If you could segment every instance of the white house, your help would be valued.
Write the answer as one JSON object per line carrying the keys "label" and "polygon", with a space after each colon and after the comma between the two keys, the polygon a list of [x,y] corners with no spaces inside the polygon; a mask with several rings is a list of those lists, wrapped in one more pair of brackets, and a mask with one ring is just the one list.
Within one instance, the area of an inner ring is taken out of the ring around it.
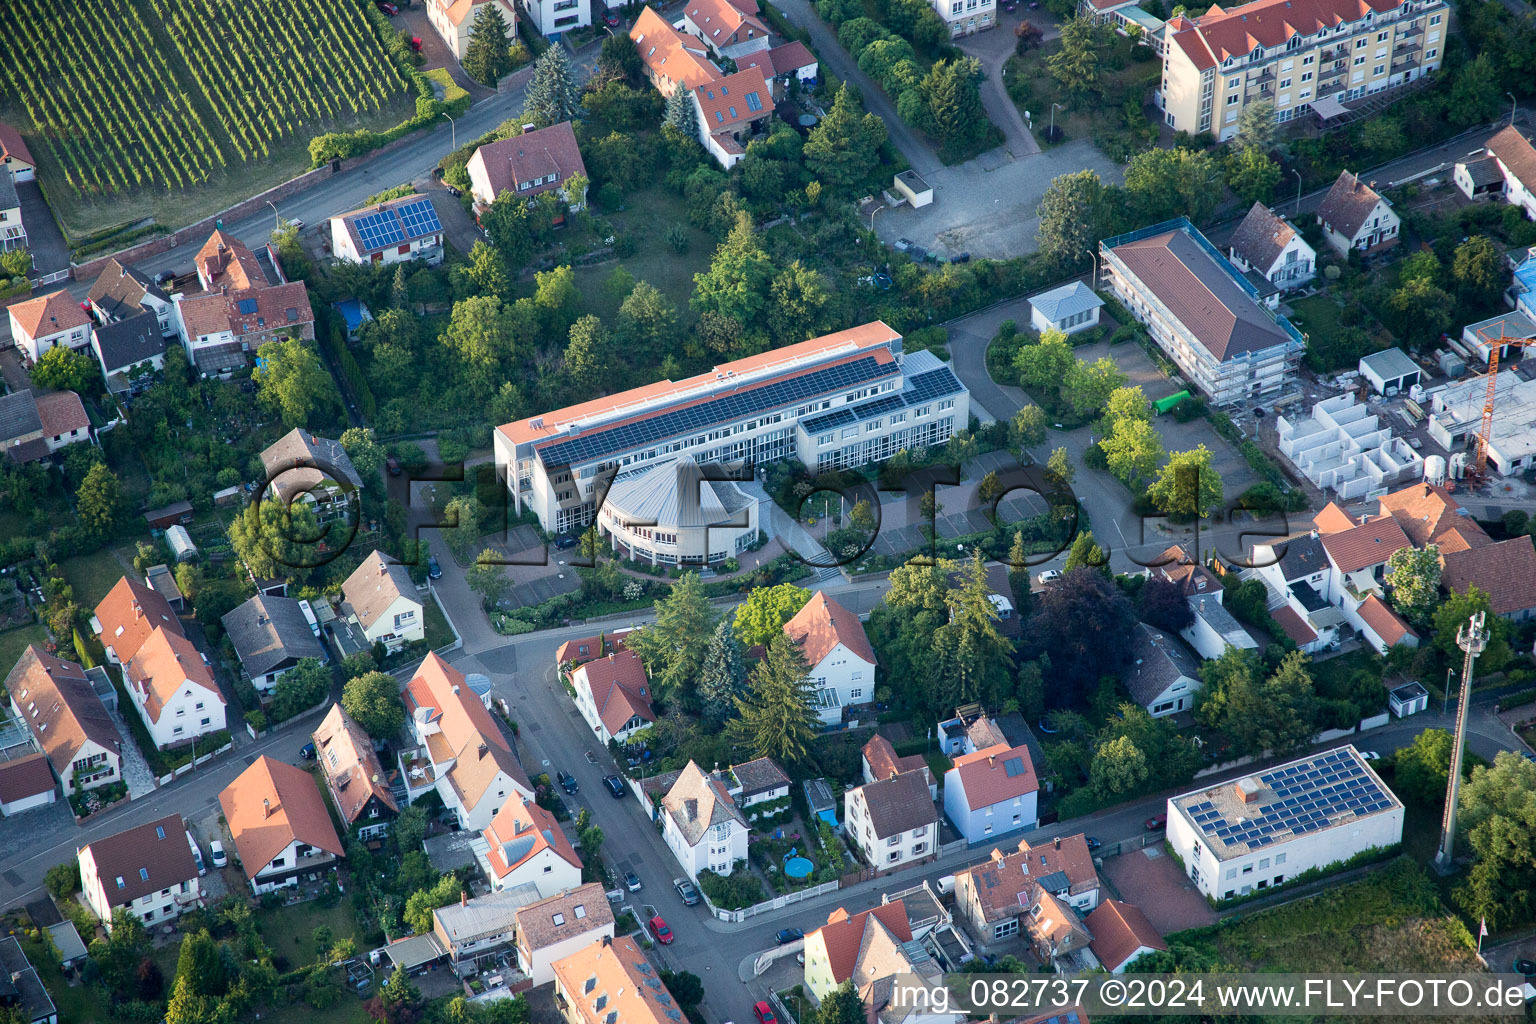
{"label": "white house", "polygon": [[746,861],[748,854],[748,824],[728,793],[724,782],[703,772],[691,759],[662,800],[663,837],[689,878],[696,881],[700,871],[708,869],[719,875],[730,875],[738,861]]}
{"label": "white house", "polygon": [[1401,841],[1405,808],[1351,744],[1229,781],[1213,784],[1168,799],[1166,839],[1198,889],[1212,899],[1225,899],[1276,886],[1308,870],[1337,864],[1367,850],[1389,847]]}
{"label": "white house", "polygon": [[358,841],[367,842],[386,835],[400,808],[370,739],[361,727],[338,703],[333,706],[312,735],[318,763],[324,775],[332,802],[345,825],[355,829]]}
{"label": "white house", "polygon": [[1472,198],[1485,194],[1501,195],[1506,203],[1520,208],[1528,218],[1536,219],[1536,148],[1526,136],[1510,125],[1490,137],[1480,158],[1458,162],[1455,168],[1454,180],[1463,193]]}
{"label": "white house", "polygon": [[1223,606],[1224,588],[1219,579],[1205,566],[1193,561],[1181,546],[1173,545],[1163,551],[1160,557],[1164,563],[1153,568],[1152,572],[1179,587],[1194,617],[1194,621],[1180,632],[1180,636],[1204,659],[1218,658],[1228,646],[1244,649],[1257,649],[1258,643]]}
{"label": "white house", "polygon": [[739,62],[746,56],[768,50],[770,46],[770,30],[760,16],[756,0],[743,0],[740,7],[729,0],[688,0],[683,7],[682,29],[702,40],[716,57],[730,58]]}
{"label": "white house", "polygon": [[1037,823],[1038,783],[1027,746],[997,745],[956,757],[953,767],[945,773],[944,794],[945,812],[958,831],[970,842],[981,842],[991,837],[1034,828]]}
{"label": "white house", "polygon": [[1349,171],[1343,171],[1317,208],[1316,216],[1323,229],[1325,240],[1340,256],[1347,256],[1352,250],[1367,253],[1382,251],[1397,244],[1399,237],[1400,219],[1387,200]]}
{"label": "white house", "polygon": [[1255,202],[1230,239],[1228,252],[1232,263],[1245,273],[1254,273],[1284,292],[1302,287],[1315,276],[1316,252],[1289,221],[1261,203]]}
{"label": "white house", "polygon": [[113,394],[135,393],[148,388],[163,367],[167,341],[154,314],[146,311],[124,319],[94,326],[91,333],[91,349]]}
{"label": "white house", "polygon": [[34,748],[46,755],[66,795],[114,783],[121,777],[121,738],[114,721],[80,665],[50,656],[39,645],[29,645],[5,678],[4,687],[9,698],[12,720],[26,723]]}
{"label": "white house", "polygon": [[461,889],[459,901],[434,910],[432,934],[447,953],[451,968],[458,977],[467,977],[482,971],[495,969],[499,958],[507,953],[516,937],[517,928],[516,915],[521,908],[540,902],[542,898],[534,885],[524,884],[513,888],[497,890],[472,898]]}
{"label": "white house", "polygon": [[936,854],[938,838],[938,814],[923,776],[915,772],[908,772],[846,790],[844,797],[844,833],[871,866],[879,870],[891,870]]}
{"label": "white house", "polygon": [[87,294],[86,302],[95,321],[100,326],[135,317],[146,311],[154,316],[163,336],[172,336],[176,332],[172,321],[174,302],[153,280],[131,267],[119,262],[116,258],[109,258]]}
{"label": "white house", "polygon": [[998,18],[997,4],[992,0],[932,0],[932,5],[948,28],[952,39],[974,34],[995,27]]}
{"label": "white house", "polygon": [[614,917],[600,883],[589,883],[520,908],[515,913],[515,944],[518,968],[537,987],[554,979],[553,963],[593,943],[614,936]]}
{"label": "white house", "polygon": [[56,786],[47,756],[42,753],[32,753],[0,762],[0,817],[8,817],[56,802]]}
{"label": "white house", "polygon": [[572,209],[579,210],[585,206],[585,184],[577,195],[568,186],[573,174],[587,180],[586,169],[570,122],[564,121],[544,128],[530,130],[518,135],[480,146],[469,159],[466,169],[477,208],[489,207],[500,195],[510,193],[528,200],[547,192],[558,191]]}
{"label": "white house", "polygon": [[1088,915],[1084,922],[1093,936],[1090,948],[1103,967],[1113,974],[1121,974],[1141,956],[1151,952],[1166,951],[1167,947],[1160,934],[1137,906],[1109,898]]}
{"label": "white house", "polygon": [[61,290],[18,302],[8,307],[11,340],[33,364],[49,349],[59,345],[76,350],[84,349],[90,341],[90,318],[79,302],[66,291]]}
{"label": "white house", "polygon": [[859,617],[819,590],[784,627],[785,634],[800,644],[815,692],[813,702],[823,725],[838,725],[844,720],[845,711],[873,703],[874,697],[876,657]]}
{"label": "white house", "polygon": [[840,906],[829,914],[826,924],[806,935],[804,941],[804,977],[806,986],[818,1000],[824,999],[844,982],[854,981],[855,986],[875,979],[857,973],[861,953],[883,946],[887,953],[914,939],[904,903],[898,899],[852,915]]}
{"label": "white house", "polygon": [[1392,609],[1376,594],[1371,593],[1355,607],[1345,606],[1345,616],[1357,630],[1363,639],[1379,653],[1385,655],[1390,648],[1400,644],[1410,647],[1418,647],[1420,637],[1399,614]]}
{"label": "white house", "polygon": [[114,909],[121,908],[150,926],[172,919],[201,902],[198,870],[185,836],[186,824],[180,814],[172,814],[91,842],[80,849],[77,856],[85,904],[109,927]]}
{"label": "white house", "polygon": [[773,112],[774,105],[772,93],[762,67],[754,65],[694,87],[690,91],[699,141],[722,168],[728,170],[744,157],[746,145],[767,123]]}
{"label": "white house", "polygon": [[922,775],[929,789],[931,799],[937,799],[937,783],[925,758],[916,754],[899,757],[890,741],[877,733],[870,738],[861,750],[861,771],[864,782],[869,783],[906,772],[915,772]]}
{"label": "white house", "polygon": [[487,845],[482,862],[487,878],[494,889],[510,888],[525,884],[533,884],[544,898],[581,885],[582,862],[552,814],[532,801],[514,792],[484,830],[483,837]]}
{"label": "white house", "polygon": [[1036,331],[1043,332],[1049,329],[1060,330],[1068,335],[1092,328],[1098,324],[1103,301],[1082,281],[1073,281],[1067,284],[1030,297],[1031,325]]}
{"label": "white house", "polygon": [[0,168],[0,251],[25,248],[27,244],[27,236],[22,214],[20,200],[11,177],[4,168]]}
{"label": "white house", "polygon": [[254,893],[258,895],[281,888],[297,887],[301,880],[312,880],[334,869],[335,863],[344,857],[343,848],[315,779],[307,771],[262,755],[219,794],[219,802],[245,874]]}
{"label": "white house", "polygon": [[552,40],[556,39],[562,34],[592,24],[592,11],[591,0],[527,0],[522,9],[528,20],[540,35]]}
{"label": "white house", "polygon": [[343,583],[340,609],[343,617],[357,626],[368,645],[381,642],[391,651],[397,651],[409,643],[424,640],[424,605],[405,565],[391,562],[381,551],[373,551]]}
{"label": "white house", "polygon": [[36,163],[20,133],[11,125],[0,122],[0,166],[10,171],[15,182],[26,182],[34,180]]}
{"label": "white house", "polygon": [[577,667],[570,674],[577,708],[603,746],[612,741],[624,742],[632,734],[655,720],[656,716],[651,704],[650,688],[641,659],[633,651],[621,650]]}
{"label": "white house", "polygon": [[455,58],[462,61],[467,51],[472,29],[480,9],[488,4],[492,5],[500,14],[506,26],[508,43],[515,41],[517,17],[515,6],[510,0],[426,0],[428,20]]}
{"label": "white house", "polygon": [[773,759],[764,757],[731,767],[724,777],[728,794],[737,809],[751,819],[779,814],[789,808],[791,780]]}
{"label": "white house", "polygon": [[226,730],[225,701],[202,655],[184,635],[163,627],[156,627],[134,656],[123,664],[123,682],[132,698],[132,703],[157,747],[165,749],[196,741],[198,737]]}
{"label": "white house", "polygon": [[1163,717],[1192,709],[1195,692],[1201,687],[1198,665],[1178,639],[1145,623],[1136,623],[1132,638],[1132,660],[1126,671],[1125,684],[1133,699],[1155,717]]}
{"label": "white house", "polygon": [[[440,263],[443,257],[443,228],[430,196],[411,194],[330,218],[331,250],[336,259],[349,263],[382,265],[419,260],[432,264]],[[429,14],[438,3],[429,3]],[[500,5],[500,0],[486,0]]]}
{"label": "white house", "polygon": [[1405,393],[1412,387],[1422,382],[1424,375],[1422,369],[1400,348],[1394,347],[1363,356],[1358,362],[1358,370],[1378,395]]}

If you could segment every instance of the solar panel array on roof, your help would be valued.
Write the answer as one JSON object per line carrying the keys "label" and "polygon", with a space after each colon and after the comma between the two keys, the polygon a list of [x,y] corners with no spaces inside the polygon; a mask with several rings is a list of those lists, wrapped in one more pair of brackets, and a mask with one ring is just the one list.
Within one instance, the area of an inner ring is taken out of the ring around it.
{"label": "solar panel array on roof", "polygon": [[1254,816],[1231,822],[1211,801],[1196,802],[1185,809],[1210,841],[1221,840],[1226,846],[1246,845],[1249,850],[1257,850],[1274,842],[1325,829],[1343,821],[1391,808],[1393,801],[1348,750],[1339,750],[1259,775],[1259,781],[1273,792],[1276,800],[1258,805]]}
{"label": "solar panel array on roof", "polygon": [[356,218],[353,223],[364,249],[370,251],[400,244],[405,241],[405,236],[401,229],[400,223],[393,210],[369,212]]}
{"label": "solar panel array on roof", "polygon": [[896,375],[900,368],[893,363],[882,363],[871,355],[810,372],[745,388],[714,399],[607,428],[601,428],[564,440],[557,440],[538,449],[539,458],[544,467],[581,464],[606,456],[730,422],[745,416],[791,405],[807,398]]}
{"label": "solar panel array on roof", "polygon": [[237,306],[239,313],[247,315],[256,313],[259,307],[257,300],[250,298],[246,298],[238,301]]}
{"label": "solar panel array on roof", "polygon": [[395,209],[404,227],[407,237],[414,239],[441,231],[442,227],[430,198],[424,198],[419,202],[401,205]]}
{"label": "solar panel array on roof", "polygon": [[803,429],[811,435],[913,406],[943,395],[958,393],[964,389],[953,373],[946,366],[909,376],[903,389],[855,406],[842,406],[802,421]]}

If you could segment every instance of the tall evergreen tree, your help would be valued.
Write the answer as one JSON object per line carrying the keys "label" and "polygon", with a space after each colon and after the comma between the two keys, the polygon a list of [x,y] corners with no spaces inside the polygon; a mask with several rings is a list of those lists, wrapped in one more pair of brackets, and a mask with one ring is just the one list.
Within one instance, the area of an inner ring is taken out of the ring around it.
{"label": "tall evergreen tree", "polygon": [[571,67],[562,46],[551,46],[537,61],[526,91],[523,119],[542,127],[573,119],[579,109],[579,90]]}
{"label": "tall evergreen tree", "polygon": [[946,147],[961,148],[975,141],[988,123],[982,106],[978,84],[982,76],[980,61],[973,57],[962,57],[936,63],[921,85],[928,104],[933,132]]}
{"label": "tall evergreen tree", "polygon": [[879,149],[887,137],[886,126],[877,115],[864,112],[858,92],[845,83],[840,87],[828,115],[808,134],[803,153],[806,167],[827,187],[841,193],[859,187],[879,162]]}
{"label": "tall evergreen tree", "polygon": [[707,271],[695,274],[695,291],[690,303],[700,312],[716,312],[746,326],[757,324],[767,304],[770,282],[774,273],[773,261],[763,248],[748,213],[741,211],[727,239],[718,246]]}
{"label": "tall evergreen tree", "polygon": [[812,692],[806,662],[798,644],[782,632],[770,642],[765,659],[752,669],[750,694],[735,701],[740,718],[731,727],[733,738],[750,747],[757,756],[774,758],[784,763],[796,764],[807,759],[818,728],[817,716],[811,705]]}
{"label": "tall evergreen tree", "polygon": [[734,713],[736,701],[745,695],[748,672],[744,656],[744,647],[736,637],[730,621],[723,618],[716,626],[709,643],[699,681],[699,691],[705,722],[716,728]]}
{"label": "tall evergreen tree", "polygon": [[668,99],[664,120],[665,124],[673,126],[690,139],[696,140],[698,135],[697,122],[697,113],[689,93],[686,89],[676,88]]}
{"label": "tall evergreen tree", "polygon": [[998,632],[998,610],[992,602],[985,564],[978,553],[960,569],[956,585],[946,595],[950,620],[936,632],[935,645],[940,652],[941,676],[933,682],[942,692],[936,706],[975,702],[990,703],[1004,692],[1010,681],[1013,643]]}
{"label": "tall evergreen tree", "polygon": [[658,697],[664,700],[676,697],[695,707],[699,697],[694,687],[701,674],[708,644],[719,618],[705,595],[697,573],[685,573],[674,585],[671,594],[656,603],[656,622],[633,634],[626,642],[626,647],[639,653],[651,677]]}
{"label": "tall evergreen tree", "polygon": [[495,87],[500,78],[513,70],[508,40],[509,28],[496,3],[481,4],[475,16],[462,65],[466,73],[482,84]]}

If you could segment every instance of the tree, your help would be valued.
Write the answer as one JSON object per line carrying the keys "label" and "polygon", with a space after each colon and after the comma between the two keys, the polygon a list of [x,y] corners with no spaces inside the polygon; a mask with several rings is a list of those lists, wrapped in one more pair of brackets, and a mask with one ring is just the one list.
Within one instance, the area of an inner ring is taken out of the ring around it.
{"label": "tree", "polygon": [[736,701],[745,695],[748,676],[744,647],[733,630],[730,622],[722,618],[712,633],[699,678],[699,693],[704,719],[709,725],[717,727],[734,713]]}
{"label": "tree", "polygon": [[1106,433],[1122,420],[1132,419],[1151,420],[1152,410],[1151,404],[1139,385],[1132,387],[1119,387],[1111,393],[1104,405],[1104,411],[1101,422]]}
{"label": "tree", "polygon": [[937,673],[930,682],[930,700],[945,706],[976,702],[991,704],[1009,688],[1014,647],[1012,641],[1001,635],[998,626],[998,610],[992,599],[985,563],[979,552],[955,571],[948,572],[953,583],[946,592],[947,620],[932,636]]}
{"label": "tree", "polygon": [[1457,246],[1453,254],[1452,275],[1462,300],[1481,304],[1488,302],[1502,290],[1503,281],[1497,247],[1486,235],[1474,235]]}
{"label": "tree", "polygon": [[1261,99],[1245,106],[1239,115],[1236,142],[1240,149],[1253,149],[1266,154],[1271,149],[1276,129],[1276,108],[1273,100]]}
{"label": "tree", "polygon": [[690,303],[701,312],[716,312],[744,326],[756,323],[767,302],[768,284],[774,275],[773,262],[761,246],[748,213],[738,213],[736,222],[726,240],[717,247],[708,270],[694,275],[695,290]]}
{"label": "tree", "polygon": [[546,336],[568,335],[569,330],[580,317],[583,304],[582,294],[575,281],[574,272],[570,264],[563,264],[548,271],[536,272],[533,305],[540,315]]}
{"label": "tree", "polygon": [[1135,155],[1127,166],[1125,174],[1125,188],[1143,223],[1155,223],[1182,214],[1198,224],[1207,219],[1220,201],[1222,194],[1222,170],[1210,153],[1181,147],[1172,149],[1154,147]]}
{"label": "tree", "polygon": [[1486,614],[1485,628],[1490,632],[1487,643],[1476,664],[1475,671],[1485,675],[1502,669],[1513,657],[1508,641],[1511,630],[1510,622],[1492,613],[1488,593],[1474,586],[1470,586],[1463,592],[1453,592],[1436,607],[1433,613],[1434,643],[1454,665],[1461,665],[1463,654],[1456,642],[1457,632],[1468,625],[1470,617],[1475,613],[1481,612]]}
{"label": "tree", "polygon": [[805,167],[826,187],[839,194],[851,194],[866,181],[879,162],[879,151],[887,136],[885,124],[878,115],[864,112],[858,91],[845,82],[839,88],[828,113],[809,133],[803,149]]}
{"label": "tree", "polygon": [[1417,735],[1409,746],[1400,749],[1396,752],[1392,789],[1404,800],[1431,806],[1442,805],[1447,786],[1453,743],[1452,735],[1444,729],[1425,729]]}
{"label": "tree", "polygon": [[1462,125],[1478,124],[1491,120],[1501,112],[1504,98],[1501,94],[1500,77],[1490,54],[1485,51],[1462,67],[1451,90],[1447,110],[1454,111],[1455,123]]}
{"label": "tree", "polygon": [[1164,455],[1161,436],[1148,420],[1130,419],[1117,422],[1110,434],[1098,443],[1104,453],[1110,472],[1129,486],[1155,472]]}
{"label": "tree", "polygon": [[946,149],[957,151],[974,144],[984,135],[988,123],[979,93],[979,83],[983,75],[981,61],[974,57],[965,56],[936,62],[922,83],[921,89],[928,106],[929,120],[933,133]]}
{"label": "tree", "polygon": [[1393,117],[1377,117],[1366,121],[1361,133],[1362,144],[1379,158],[1389,158],[1398,154],[1407,149],[1407,139],[1400,119]]}
{"label": "tree", "polygon": [[1094,252],[1100,239],[1111,233],[1108,194],[1097,173],[1091,170],[1083,170],[1056,177],[1047,188],[1038,207],[1039,224],[1037,238],[1042,256],[1061,268],[1082,265],[1084,257]]}
{"label": "tree", "polygon": [[1096,90],[1104,67],[1106,32],[1091,20],[1074,15],[1062,24],[1060,31],[1060,50],[1046,58],[1045,64],[1050,75],[1069,91],[1078,94],[1085,94]]}
{"label": "tree", "polygon": [[507,264],[497,248],[477,238],[468,254],[466,262],[455,269],[464,276],[464,284],[457,292],[464,294],[476,292],[487,295],[493,295],[504,299],[511,293],[512,277]]}
{"label": "tree", "polygon": [[125,999],[131,998],[136,989],[138,966],[151,951],[151,940],[142,922],[122,906],[112,911],[112,928],[105,939],[94,939],[89,944],[88,955],[100,971],[102,981],[109,991]]}
{"label": "tree", "polygon": [[1202,443],[1193,450],[1169,453],[1168,460],[1148,490],[1148,496],[1160,511],[1179,520],[1208,517],[1220,508],[1224,500],[1224,491],[1221,477],[1213,468],[1213,453]]}
{"label": "tree", "polygon": [[1028,389],[1040,389],[1055,392],[1077,364],[1065,334],[1056,328],[1047,328],[1037,344],[1021,346],[1015,354],[1014,366],[1019,373],[1019,386]]}
{"label": "tree", "polygon": [[674,89],[667,102],[664,124],[677,129],[682,135],[691,140],[697,141],[698,132],[696,111],[691,99],[691,95],[688,89]]}
{"label": "tree", "polygon": [[565,350],[566,368],[574,383],[585,391],[597,391],[612,372],[614,357],[607,330],[597,316],[589,314],[579,318],[570,326],[568,343]]}
{"label": "tree", "polygon": [[460,897],[461,887],[459,880],[451,874],[441,876],[430,888],[419,889],[408,897],[402,917],[405,923],[418,935],[430,932],[433,927],[433,911],[456,901]]}
{"label": "tree", "polygon": [[30,376],[34,385],[47,389],[87,392],[98,388],[101,378],[98,364],[83,351],[77,351],[61,345],[55,345],[44,352],[32,368]]}
{"label": "tree", "polygon": [[696,703],[697,695],[692,689],[700,675],[709,639],[720,617],[709,603],[696,573],[688,572],[678,579],[668,596],[656,602],[656,617],[653,623],[629,635],[625,647],[638,653],[651,677],[658,698],[665,700],[677,696]]}
{"label": "tree", "polygon": [[1075,477],[1075,465],[1065,447],[1056,447],[1052,452],[1047,461],[1047,469],[1067,485],[1071,484]]}
{"label": "tree", "polygon": [[1385,579],[1389,587],[1393,606],[1402,615],[1420,621],[1437,601],[1441,576],[1440,552],[1437,544],[1427,544],[1422,548],[1405,547],[1396,551],[1388,558]]}
{"label": "tree", "polygon": [[795,259],[774,277],[770,286],[767,322],[770,335],[776,345],[787,345],[808,339],[822,330],[832,298],[822,274]]}
{"label": "tree", "polygon": [[1078,533],[1074,538],[1063,568],[1063,573],[1069,573],[1078,568],[1092,568],[1108,574],[1108,558],[1102,549],[1096,542],[1090,529]]}
{"label": "tree", "polygon": [[477,82],[492,88],[496,86],[499,79],[513,70],[509,44],[510,29],[497,4],[482,4],[478,10],[473,21],[462,64],[464,71]]}
{"label": "tree", "polygon": [[525,267],[537,246],[527,201],[512,190],[504,190],[480,216],[480,223],[489,236],[492,243],[510,269],[517,270]]}
{"label": "tree", "polygon": [[1195,717],[1209,728],[1220,730],[1230,739],[1234,754],[1259,756],[1269,751],[1277,755],[1290,753],[1311,741],[1315,700],[1311,678],[1306,670],[1307,654],[1291,650],[1268,680],[1261,680],[1257,654],[1230,647],[1219,658],[1205,663],[1202,672],[1203,685],[1196,695]]}
{"label": "tree", "polygon": [[1149,778],[1150,771],[1147,757],[1128,736],[1122,736],[1097,747],[1091,761],[1089,786],[1102,799],[1128,794],[1142,785]]}
{"label": "tree", "polygon": [[852,981],[846,981],[823,998],[812,1019],[805,1024],[863,1024],[868,1018],[862,1001]]}
{"label": "tree", "polygon": [[785,583],[770,587],[758,587],[750,590],[746,601],[736,607],[734,622],[735,635],[747,646],[768,644],[773,637],[783,632],[784,625],[800,611],[813,596],[810,591],[791,583]]}
{"label": "tree", "polygon": [[750,672],[750,692],[735,702],[739,718],[729,725],[731,737],[752,749],[755,756],[772,758],[792,766],[808,759],[820,722],[812,706],[812,690],[805,659],[798,643],[781,631],[770,640],[765,657]]}
{"label": "tree", "polygon": [[645,87],[644,62],[633,40],[624,31],[608,35],[603,41],[597,64],[598,70],[603,78],[610,81],[616,80],[635,87]]}
{"label": "tree", "polygon": [[1466,883],[1454,890],[1453,899],[1467,914],[1485,918],[1491,930],[1530,918],[1536,895],[1536,865],[1530,853],[1536,846],[1536,763],[1510,751],[1500,751],[1491,766],[1477,766],[1460,789],[1459,836],[1474,858]]}
{"label": "tree", "polygon": [[81,891],[81,881],[78,860],[70,860],[50,867],[45,874],[44,885],[51,895],[61,901],[70,898]]}
{"label": "tree", "polygon": [[1039,405],[1031,403],[1020,407],[1012,422],[1012,430],[1015,446],[1022,450],[1033,448],[1043,443],[1046,437],[1046,415]]}
{"label": "tree", "polygon": [[1455,301],[1451,295],[1435,284],[1423,278],[1415,278],[1407,281],[1390,294],[1385,305],[1386,318],[1390,327],[1401,337],[1413,344],[1428,343],[1439,337],[1451,324],[1455,314]]}
{"label": "tree", "polygon": [[325,701],[331,682],[331,672],[316,658],[305,658],[280,676],[274,689],[272,716],[277,721],[284,721]]}
{"label": "tree", "polygon": [[484,604],[495,605],[510,587],[512,582],[504,572],[500,556],[492,548],[485,548],[466,572],[466,582],[470,589],[480,595]]}
{"label": "tree", "polygon": [[384,740],[392,737],[403,727],[406,717],[398,682],[392,675],[378,671],[372,671],[347,681],[343,687],[341,702],[343,708],[372,738]]}
{"label": "tree", "polygon": [[637,282],[619,307],[614,341],[621,351],[629,352],[648,363],[660,362],[660,356],[671,346],[675,338],[677,326],[677,312],[661,291],[642,279]]}
{"label": "tree", "polygon": [[89,469],[76,492],[76,510],[80,522],[95,534],[104,535],[111,533],[123,503],[120,482],[104,463],[96,463]]}
{"label": "tree", "polygon": [[1050,652],[1050,671],[1045,673],[1048,703],[1054,706],[1083,705],[1088,687],[1096,684],[1102,675],[1118,673],[1127,655],[1129,642],[1135,623],[1135,614],[1128,599],[1104,573],[1083,567],[1065,573],[1063,577],[1038,595],[1026,635],[1037,650]]}
{"label": "tree", "polygon": [[481,506],[476,494],[458,494],[443,507],[441,522],[454,525],[443,527],[440,531],[454,556],[461,564],[469,561],[481,535],[480,524]]}
{"label": "tree", "polygon": [[340,399],[333,379],[321,362],[315,350],[298,336],[262,344],[257,351],[258,364],[251,376],[258,386],[258,400],[267,408],[278,415],[288,427],[305,427],[314,414],[340,408]]}
{"label": "tree", "polygon": [[1159,629],[1172,633],[1178,633],[1193,623],[1194,615],[1181,587],[1159,575],[1154,574],[1147,579],[1140,592],[1139,598],[1142,620]]}
{"label": "tree", "polygon": [[695,975],[687,971],[675,972],[664,969],[658,972],[659,979],[685,1012],[695,1010],[704,997],[702,981]]}
{"label": "tree", "polygon": [[878,523],[871,505],[867,499],[861,499],[852,506],[849,515],[849,526],[863,534],[872,534],[878,527]]}
{"label": "tree", "polygon": [[367,480],[376,476],[384,466],[386,454],[383,448],[374,438],[371,428],[350,427],[342,433],[339,441],[361,477]]}
{"label": "tree", "polygon": [[1070,371],[1060,383],[1060,396],[1078,416],[1085,416],[1097,409],[1103,408],[1113,393],[1123,388],[1128,379],[1111,357],[1105,356],[1090,364],[1075,360]]}
{"label": "tree", "polygon": [[537,61],[525,92],[525,103],[522,116],[524,121],[543,127],[573,119],[580,109],[578,85],[563,46],[551,46]]}
{"label": "tree", "polygon": [[1256,145],[1238,148],[1228,156],[1226,164],[1226,181],[1229,187],[1248,203],[1268,203],[1281,176],[1281,168],[1268,154],[1265,148]]}
{"label": "tree", "polygon": [[33,261],[31,254],[26,248],[13,248],[0,253],[0,274],[13,277],[24,277],[32,269]]}

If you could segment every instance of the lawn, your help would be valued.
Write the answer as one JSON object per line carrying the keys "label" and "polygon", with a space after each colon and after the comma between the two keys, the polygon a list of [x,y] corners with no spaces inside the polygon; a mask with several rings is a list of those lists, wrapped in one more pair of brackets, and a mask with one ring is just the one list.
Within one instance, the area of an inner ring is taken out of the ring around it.
{"label": "lawn", "polygon": [[39,623],[0,632],[0,668],[8,673],[20,657],[24,649],[30,644],[44,645],[48,638],[46,627]]}
{"label": "lawn", "polygon": [[312,937],[315,928],[323,924],[331,929],[334,943],[350,937],[362,947],[363,937],[348,901],[328,908],[314,900],[270,910],[260,910],[256,914],[259,931],[276,956],[285,957],[293,968],[313,962],[317,954]]}
{"label": "lawn", "polygon": [[425,618],[424,629],[425,640],[429,649],[435,650],[454,642],[454,633],[442,611],[435,600],[430,597],[423,602]]}
{"label": "lawn", "polygon": [[1149,89],[1156,85],[1162,69],[1157,59],[1137,60],[1131,56],[1134,48],[1129,40],[1115,35],[1105,54],[1105,67],[1097,90],[1077,94],[1064,88],[1047,70],[1046,58],[1060,50],[1060,40],[1053,40],[1020,56],[1009,57],[1005,68],[1007,91],[1022,114],[1029,110],[1037,139],[1044,145],[1051,145],[1046,133],[1052,124],[1053,103],[1062,105],[1054,114],[1054,126],[1060,133],[1055,143],[1077,138],[1090,138],[1105,154],[1122,163],[1135,153],[1149,146],[1156,138],[1156,131],[1143,115],[1142,106]]}
{"label": "lawn", "polygon": [[116,556],[116,548],[105,547],[91,554],[69,558],[60,563],[65,577],[73,587],[75,600],[82,608],[94,608],[106,595],[125,573],[125,568]]}
{"label": "lawn", "polygon": [[1341,689],[1356,672],[1367,671],[1379,677],[1383,673],[1382,658],[1363,648],[1324,660],[1314,660],[1309,668],[1316,690],[1333,692]]}
{"label": "lawn", "polygon": [[[574,269],[576,282],[583,295],[587,310],[612,323],[622,300],[616,298],[603,286],[617,265],[621,265],[638,280],[646,281],[658,289],[678,308],[685,309],[694,289],[693,274],[707,269],[715,247],[713,236],[689,223],[685,199],[663,186],[657,185],[625,196],[626,210],[604,214],[617,230],[627,235],[637,243],[636,254],[623,259]],[[678,255],[664,240],[665,229],[673,224],[683,225],[688,233],[689,244],[685,252]]]}

